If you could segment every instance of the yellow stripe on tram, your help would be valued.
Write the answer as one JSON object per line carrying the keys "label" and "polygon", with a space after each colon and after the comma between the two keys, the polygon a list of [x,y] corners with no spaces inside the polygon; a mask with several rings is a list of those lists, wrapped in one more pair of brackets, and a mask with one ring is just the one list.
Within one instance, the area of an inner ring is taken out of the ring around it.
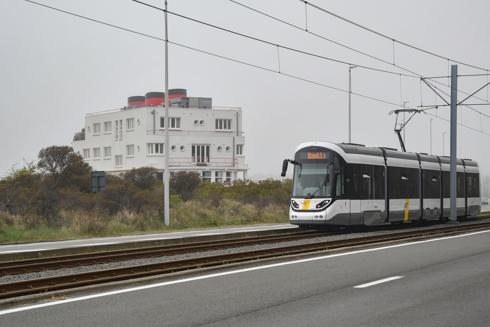
{"label": "yellow stripe on tram", "polygon": [[407,223],[409,219],[409,214],[410,200],[408,197],[405,202],[404,215],[403,223]]}
{"label": "yellow stripe on tram", "polygon": [[303,201],[302,210],[308,210],[310,209],[311,199],[306,199]]}

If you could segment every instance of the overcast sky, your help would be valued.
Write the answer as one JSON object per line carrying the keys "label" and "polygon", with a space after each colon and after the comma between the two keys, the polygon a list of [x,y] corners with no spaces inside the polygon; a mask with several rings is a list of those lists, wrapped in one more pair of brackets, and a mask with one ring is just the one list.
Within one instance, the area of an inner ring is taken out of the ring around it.
{"label": "overcast sky", "polygon": [[[122,107],[128,96],[164,90],[163,43],[65,15],[18,0],[2,0],[0,4],[0,33],[2,44],[0,67],[0,143],[2,151],[0,158],[0,176],[5,176],[12,167],[21,167],[24,161],[33,161],[41,148],[51,145],[69,145],[75,132],[80,130],[86,113]],[[347,94],[176,47],[170,46],[170,88],[186,88],[190,96],[212,97],[214,105],[243,107],[247,159],[252,177],[279,177],[282,158],[289,157],[300,142],[314,140],[340,142],[347,141]],[[480,66],[490,67],[490,45],[488,41],[490,2],[485,0],[463,1],[315,0],[318,5],[396,38],[444,55]],[[396,69],[256,14],[225,0],[170,0],[168,9],[277,43],[356,63],[392,70]],[[170,40],[275,69],[278,65],[276,48],[234,36],[171,16],[169,22]],[[157,36],[163,36],[163,14],[128,0],[38,0],[43,3]],[[425,87],[421,90],[419,79],[401,78],[397,77],[356,68],[352,71],[353,91],[399,103],[409,100],[408,105],[432,104],[439,99]],[[399,147],[393,128],[394,116],[387,116],[396,107],[353,96],[353,142],[374,146]],[[310,8],[308,12],[308,25],[310,30],[387,60],[393,61],[392,43]],[[344,89],[348,87],[348,66],[280,50],[281,71]],[[448,62],[396,45],[394,61],[426,76],[448,75]],[[458,154],[478,161],[484,174],[490,174],[490,137],[460,127]],[[305,7],[299,0],[242,0],[245,3],[298,25],[305,25]],[[429,152],[429,115],[417,115],[408,126],[406,135],[408,151]],[[465,124],[490,133],[490,120],[463,108],[459,111]],[[449,126],[445,121],[433,119],[433,153],[442,154],[443,132],[448,132]],[[487,78],[466,78],[459,81],[460,89],[472,91],[485,83]],[[459,73],[480,73],[461,65]],[[448,118],[448,109],[438,109],[437,115]],[[447,133],[445,154],[449,154],[449,133]],[[163,6],[163,1],[148,0],[151,4]],[[490,106],[476,108],[490,114]],[[478,95],[486,99],[488,95],[485,91]]]}

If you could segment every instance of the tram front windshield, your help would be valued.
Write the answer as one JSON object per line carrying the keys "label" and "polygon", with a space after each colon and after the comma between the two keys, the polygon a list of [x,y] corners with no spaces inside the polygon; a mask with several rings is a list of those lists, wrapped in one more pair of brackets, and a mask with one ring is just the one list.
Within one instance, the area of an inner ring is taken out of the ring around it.
{"label": "tram front windshield", "polygon": [[295,160],[300,164],[295,165],[293,180],[293,197],[306,198],[320,198],[331,197],[331,187],[333,175],[333,153],[325,149],[304,149],[296,153]]}

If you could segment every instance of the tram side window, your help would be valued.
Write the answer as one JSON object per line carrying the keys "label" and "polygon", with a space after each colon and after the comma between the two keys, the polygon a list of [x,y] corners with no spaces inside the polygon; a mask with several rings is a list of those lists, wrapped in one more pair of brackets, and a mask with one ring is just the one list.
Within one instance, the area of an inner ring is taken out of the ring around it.
{"label": "tram side window", "polygon": [[460,198],[464,198],[465,196],[465,182],[464,173],[459,173],[458,171],[457,176],[457,197]]}
{"label": "tram side window", "polygon": [[344,170],[340,163],[340,161],[338,156],[337,154],[334,158],[334,162],[335,172],[336,172],[334,176],[335,178],[335,190],[334,194],[336,197],[340,197],[344,195],[345,195],[344,182]]}
{"label": "tram side window", "polygon": [[424,170],[423,173],[423,180],[424,198],[439,198],[440,196],[440,172],[438,171],[428,170]]}
{"label": "tram side window", "polygon": [[390,198],[394,199],[417,198],[419,197],[419,178],[417,169],[404,168],[394,167],[389,167],[389,190]]}
{"label": "tram side window", "polygon": [[407,169],[407,173],[409,177],[409,187],[407,196],[411,198],[419,198],[419,187],[420,181],[419,170],[417,169]]}
{"label": "tram side window", "polygon": [[397,182],[400,180],[400,168],[390,167],[388,167],[388,183],[389,197],[393,199],[400,198],[400,191],[399,184],[401,183]]}
{"label": "tram side window", "polygon": [[444,198],[450,198],[450,172],[446,171],[444,171],[443,174],[443,194]]}
{"label": "tram side window", "polygon": [[344,177],[344,172],[342,168],[339,173],[336,175],[335,182],[335,196],[337,196],[337,197],[345,195],[345,191],[344,182],[345,182]]}
{"label": "tram side window", "polygon": [[358,175],[360,188],[359,197],[361,199],[371,199],[373,198],[372,193],[372,186],[374,179],[373,172],[372,170],[373,166],[367,165],[359,165],[359,171]]}
{"label": "tram side window", "polygon": [[[465,180],[464,173],[457,173],[457,177],[456,180],[457,184],[456,189],[457,187],[457,197],[460,198],[464,198],[465,196]],[[445,198],[450,198],[450,172],[446,171],[447,172],[443,172],[443,194]]]}
{"label": "tram side window", "polygon": [[384,199],[385,197],[385,167],[383,166],[374,166],[374,198],[377,199]]}
{"label": "tram side window", "polygon": [[466,181],[467,197],[480,197],[479,176],[479,174],[471,173],[467,173],[466,176]]}
{"label": "tram side window", "polygon": [[342,177],[343,185],[338,185],[337,189],[343,186],[343,190],[342,194],[348,198],[355,199],[384,199],[385,195],[385,170],[384,166],[350,164],[344,166]]}
{"label": "tram side window", "polygon": [[343,171],[344,185],[344,191],[345,191],[344,195],[348,198],[355,199],[359,197],[359,169],[358,165],[346,164]]}

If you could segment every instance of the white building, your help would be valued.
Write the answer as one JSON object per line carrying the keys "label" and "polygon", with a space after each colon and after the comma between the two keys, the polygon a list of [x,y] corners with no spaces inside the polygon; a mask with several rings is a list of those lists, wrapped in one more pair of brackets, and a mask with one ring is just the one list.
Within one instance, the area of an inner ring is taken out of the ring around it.
{"label": "white building", "polygon": [[94,170],[117,174],[141,167],[153,167],[162,173],[164,165],[164,131],[169,125],[170,145],[169,168],[171,173],[179,171],[196,171],[204,181],[219,182],[231,182],[237,179],[246,179],[248,167],[245,162],[244,149],[244,138],[242,130],[242,112],[240,108],[232,108],[212,107],[212,100],[208,98],[194,98],[186,96],[186,90],[180,89],[169,90],[170,107],[169,112],[169,124],[164,123],[164,92],[151,92],[143,96],[128,97],[128,106],[120,109],[94,113],[86,115],[84,127],[81,132],[76,133],[72,145],[75,151],[80,153],[86,161]]}

